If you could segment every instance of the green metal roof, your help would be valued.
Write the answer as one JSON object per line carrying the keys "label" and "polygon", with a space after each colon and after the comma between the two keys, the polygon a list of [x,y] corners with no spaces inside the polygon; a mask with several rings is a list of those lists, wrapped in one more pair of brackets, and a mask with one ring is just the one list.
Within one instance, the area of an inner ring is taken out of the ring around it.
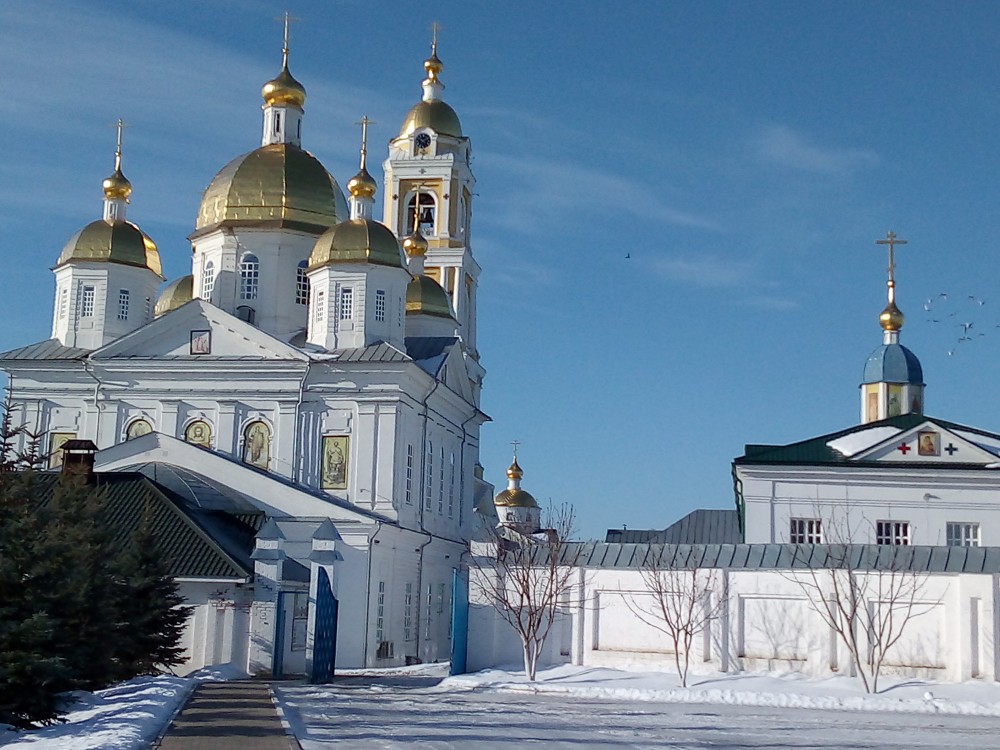
{"label": "green metal roof", "polygon": [[[244,579],[252,576],[253,566],[249,558],[254,542],[254,536],[264,518],[250,515],[242,517],[218,511],[205,511],[186,507],[182,500],[141,474],[129,472],[98,472],[95,487],[101,494],[103,516],[116,540],[125,546],[148,512],[152,531],[160,552],[166,560],[169,574],[176,578]],[[61,478],[58,473],[43,473],[37,478],[42,504],[50,502]]]}

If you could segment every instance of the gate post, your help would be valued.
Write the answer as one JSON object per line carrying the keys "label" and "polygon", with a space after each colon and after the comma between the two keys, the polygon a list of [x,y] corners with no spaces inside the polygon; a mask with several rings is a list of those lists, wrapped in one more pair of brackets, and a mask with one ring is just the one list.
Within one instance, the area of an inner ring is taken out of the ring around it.
{"label": "gate post", "polygon": [[336,547],[341,538],[331,520],[326,518],[312,536],[312,551],[310,555],[310,589],[306,647],[306,673],[312,683],[330,682],[333,676],[336,653],[337,620],[338,616],[336,563],[343,559]]}
{"label": "gate post", "polygon": [[467,655],[469,604],[467,583],[459,568],[454,568],[452,586],[452,623],[450,675],[464,674],[467,670]]}
{"label": "gate post", "polygon": [[277,660],[280,668],[280,653],[284,645],[279,626],[279,592],[281,584],[285,556],[284,547],[284,536],[273,519],[269,519],[259,531],[255,539],[255,549],[251,555],[254,565],[254,584],[250,618],[250,633],[247,670],[250,675],[273,674]]}

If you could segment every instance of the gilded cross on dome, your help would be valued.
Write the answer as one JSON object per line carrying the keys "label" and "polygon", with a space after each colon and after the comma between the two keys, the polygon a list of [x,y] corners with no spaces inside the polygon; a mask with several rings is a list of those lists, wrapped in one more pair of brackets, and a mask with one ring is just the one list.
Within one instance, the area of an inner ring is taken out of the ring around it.
{"label": "gilded cross on dome", "polygon": [[290,34],[290,25],[291,23],[300,21],[301,19],[294,17],[286,10],[283,17],[275,19],[283,22],[284,27],[283,46],[283,65],[287,67],[288,61]]}
{"label": "gilded cross on dome", "polygon": [[894,286],[894,268],[895,270],[894,254],[895,246],[908,244],[906,240],[898,239],[894,232],[889,231],[884,240],[876,240],[875,244],[880,245],[889,245],[889,254],[888,273],[890,286]]}

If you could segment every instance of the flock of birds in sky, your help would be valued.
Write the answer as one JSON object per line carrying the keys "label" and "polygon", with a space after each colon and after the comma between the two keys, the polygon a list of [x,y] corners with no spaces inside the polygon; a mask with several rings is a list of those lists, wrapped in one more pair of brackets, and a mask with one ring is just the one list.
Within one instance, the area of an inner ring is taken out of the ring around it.
{"label": "flock of birds in sky", "polygon": [[987,301],[970,294],[963,297],[941,292],[934,296],[926,299],[923,304],[926,323],[941,327],[948,340],[947,356],[954,356],[960,352],[961,348],[971,345],[1000,328],[1000,322],[990,319],[989,312],[993,309],[987,306]]}

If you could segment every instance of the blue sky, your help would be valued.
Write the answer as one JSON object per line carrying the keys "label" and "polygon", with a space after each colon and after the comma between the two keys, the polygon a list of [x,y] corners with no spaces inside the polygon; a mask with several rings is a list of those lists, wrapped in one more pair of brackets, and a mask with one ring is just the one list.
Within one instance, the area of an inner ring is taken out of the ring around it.
{"label": "blue sky", "polygon": [[[6,90],[0,104],[6,148],[0,167],[0,287],[5,313],[0,350],[44,339],[50,332],[52,265],[70,234],[101,214],[100,180],[112,170],[115,119],[126,119],[125,170],[135,189],[129,215],[157,241],[170,279],[190,271],[190,233],[202,190],[226,161],[260,144],[260,87],[280,66],[280,13],[292,11],[292,71],[308,90],[302,141],[342,183],[356,171],[359,116],[373,117],[370,152],[376,165],[419,92],[431,21],[440,21],[445,93],[472,139],[477,188],[471,243],[481,265],[480,348],[487,371],[482,457],[488,478],[501,486],[512,440],[519,439],[525,486],[540,499],[575,503],[582,537],[600,537],[608,526],[662,527],[695,507],[733,507],[730,464],[747,443],[792,442],[858,422],[858,387],[865,358],[881,341],[876,319],[885,301],[885,254],[873,242],[891,229],[910,242],[898,252],[899,305],[908,318],[901,338],[923,361],[929,414],[1000,432],[1000,408],[994,381],[1000,358],[999,197],[1000,193],[1000,57],[995,53],[1000,4],[989,2],[837,2],[489,3],[203,2],[139,3],[6,0],[0,7],[0,66]],[[986,335],[958,345],[962,321]]]}

